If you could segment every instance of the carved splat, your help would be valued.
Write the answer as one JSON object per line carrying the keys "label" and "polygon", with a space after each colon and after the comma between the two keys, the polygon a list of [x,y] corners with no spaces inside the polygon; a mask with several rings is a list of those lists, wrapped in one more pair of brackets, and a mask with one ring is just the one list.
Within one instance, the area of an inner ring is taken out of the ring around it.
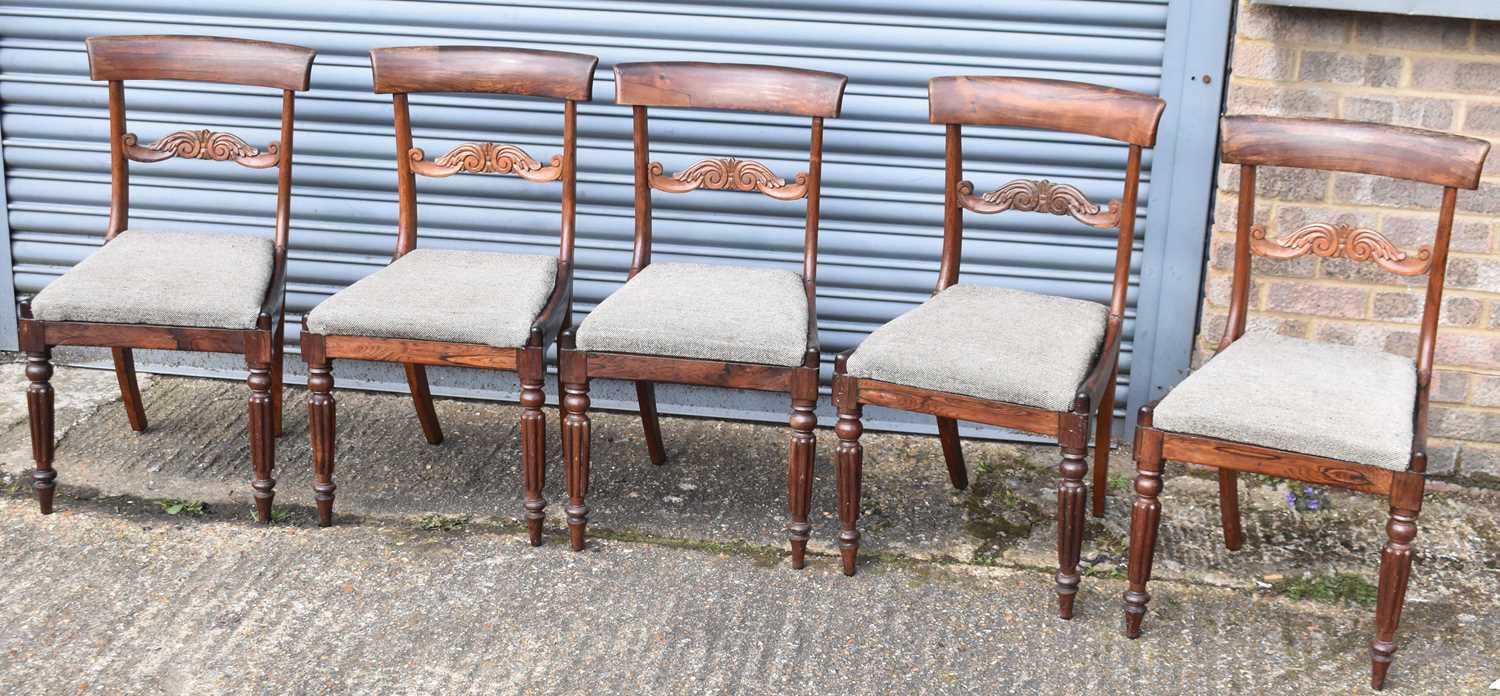
{"label": "carved splat", "polygon": [[425,151],[420,148],[412,148],[408,154],[413,171],[426,176],[445,177],[458,173],[513,173],[528,181],[546,182],[559,180],[562,176],[561,155],[554,156],[550,164],[546,166],[517,146],[508,144],[488,143],[464,143],[428,162],[425,158]]}
{"label": "carved splat", "polygon": [[280,144],[272,142],[264,153],[234,134],[201,129],[177,131],[145,146],[139,145],[138,136],[128,132],[121,137],[128,159],[143,162],[157,162],[175,157],[221,161],[232,161],[247,167],[260,169],[275,166],[280,160]]}
{"label": "carved splat", "polygon": [[678,193],[699,189],[758,192],[779,200],[793,200],[805,197],[807,189],[807,174],[803,172],[796,175],[793,183],[789,184],[783,179],[777,176],[765,165],[757,161],[732,158],[702,160],[669,177],[664,175],[664,166],[659,162],[652,162],[649,167],[651,187],[662,191]]}
{"label": "carved splat", "polygon": [[1121,216],[1120,201],[1110,200],[1105,209],[1093,203],[1077,188],[1066,184],[1058,184],[1045,180],[1018,179],[1008,182],[996,190],[977,196],[973,194],[973,184],[968,181],[960,182],[958,191],[961,205],[970,211],[986,214],[1015,210],[1069,216],[1089,226],[1101,228],[1118,227]]}
{"label": "carved splat", "polygon": [[1290,259],[1309,254],[1325,257],[1342,256],[1356,262],[1372,261],[1384,269],[1399,275],[1422,275],[1430,270],[1432,259],[1431,249],[1424,245],[1413,256],[1399,249],[1385,237],[1374,230],[1353,227],[1349,225],[1319,222],[1306,225],[1287,235],[1269,240],[1264,226],[1258,224],[1251,227],[1251,251],[1257,255],[1275,259]]}

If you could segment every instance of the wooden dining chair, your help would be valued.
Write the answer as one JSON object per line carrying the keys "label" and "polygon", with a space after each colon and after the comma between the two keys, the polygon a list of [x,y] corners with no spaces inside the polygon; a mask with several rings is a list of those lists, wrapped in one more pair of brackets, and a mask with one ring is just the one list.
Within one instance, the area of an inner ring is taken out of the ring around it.
{"label": "wooden dining chair", "polygon": [[[560,339],[560,374],[564,392],[563,448],[567,464],[569,503],[566,510],[573,550],[584,548],[590,463],[589,379],[611,378],[635,381],[650,457],[658,466],[667,460],[657,420],[653,382],[666,382],[790,393],[792,405],[788,484],[793,568],[802,568],[809,533],[808,510],[810,502],[819,358],[815,308],[815,289],[823,120],[838,116],[847,77],[833,73],[765,66],[688,62],[624,63],[615,67],[617,103],[633,107],[635,210],[634,248],[628,282]],[[754,192],[782,201],[806,200],[802,271],[684,263],[652,263],[652,189],[680,194],[697,189]],[[663,164],[649,161],[647,107],[767,112],[812,118],[808,169],[788,182],[759,161],[731,158],[708,158],[667,176]]]}
{"label": "wooden dining chair", "polygon": [[[207,36],[102,36],[86,39],[91,79],[108,81],[111,200],[104,245],[31,298],[19,302],[19,346],[27,353],[28,405],[34,460],[33,484],[42,514],[51,513],[56,482],[51,348],[62,345],[110,347],[130,428],[143,432],[148,425],[135,375],[133,348],[243,354],[249,370],[249,419],[254,499],[260,521],[269,521],[274,494],[275,437],[281,432],[283,307],[290,210],[294,93],[307,90],[314,50],[292,45]],[[274,233],[263,237],[206,231],[162,231],[129,225],[129,161],[152,163],[174,158],[230,161],[248,168],[278,168]],[[262,151],[232,133],[201,129],[179,130],[145,144],[126,128],[124,82],[128,80],[189,80],[281,89],[280,138]]]}
{"label": "wooden dining chair", "polygon": [[[531,545],[541,545],[545,505],[543,497],[545,450],[545,352],[570,319],[576,199],[576,103],[589,100],[597,57],[573,53],[473,46],[418,46],[371,50],[374,92],[393,95],[399,209],[395,251],[390,264],[323,301],[305,317],[300,346],[308,367],[310,433],[314,459],[314,488],[320,526],[331,526],[334,497],[335,433],[332,362],[335,358],[403,363],[422,434],[431,445],[443,441],[425,370],[430,365],[514,371],[520,380],[522,472],[525,497],[523,508]],[[418,248],[416,175],[445,177],[457,174],[513,174],[529,182],[562,184],[558,256]],[[414,147],[407,95],[419,93],[487,93],[562,100],[562,153],[545,164],[513,144],[465,143],[429,160],[423,149]]]}
{"label": "wooden dining chair", "polygon": [[[1158,97],[1083,83],[1024,78],[955,76],[933,78],[929,83],[930,121],[947,125],[944,238],[937,284],[931,299],[873,332],[861,345],[838,356],[832,398],[838,409],[836,458],[840,525],[839,547],[846,576],[856,571],[862,467],[862,405],[869,404],[935,415],[951,483],[962,490],[968,483],[956,422],[965,420],[1058,437],[1062,452],[1058,498],[1058,557],[1057,588],[1061,617],[1071,619],[1083,529],[1090,424],[1097,425],[1093,512],[1101,516],[1120,340],[1123,328],[1143,149],[1153,146],[1164,102]],[[959,284],[964,210],[988,215],[1013,210],[1066,216],[1094,228],[1117,229],[1116,256],[1109,305],[997,287]],[[1128,144],[1122,198],[1100,207],[1073,185],[1017,178],[988,193],[975,195],[972,183],[962,180],[961,127],[966,125],[1038,128],[1097,136]]]}
{"label": "wooden dining chair", "polygon": [[[1221,510],[1226,547],[1234,551],[1242,545],[1237,495],[1237,472],[1248,471],[1390,497],[1390,517],[1380,566],[1371,685],[1381,689],[1397,646],[1393,641],[1409,578],[1416,519],[1423,499],[1428,401],[1449,243],[1458,188],[1475,189],[1490,146],[1486,141],[1423,130],[1337,120],[1231,116],[1222,121],[1222,161],[1241,165],[1232,287],[1226,331],[1215,355],[1156,404],[1142,407],[1134,443],[1137,472],[1130,536],[1129,589],[1124,595],[1125,635],[1137,638],[1149,598],[1147,591],[1160,521],[1163,460],[1177,460],[1218,468]],[[1356,346],[1333,345],[1245,330],[1250,299],[1252,255],[1278,261],[1308,255],[1373,264],[1400,276],[1428,275],[1416,360]],[[1254,220],[1257,166],[1273,166],[1349,172],[1411,180],[1444,187],[1433,246],[1407,253],[1375,230],[1316,221],[1272,238]]]}

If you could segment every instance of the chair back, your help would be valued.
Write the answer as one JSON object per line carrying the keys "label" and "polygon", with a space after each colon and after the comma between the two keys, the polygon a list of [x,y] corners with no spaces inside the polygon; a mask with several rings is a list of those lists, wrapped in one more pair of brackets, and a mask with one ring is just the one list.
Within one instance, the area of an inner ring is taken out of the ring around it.
{"label": "chair back", "polygon": [[[1110,304],[1110,322],[1123,322],[1128,289],[1143,147],[1153,147],[1165,102],[1159,97],[1085,83],[1029,78],[985,76],[947,76],[929,80],[930,121],[946,125],[946,163],[944,244],[936,292],[954,285],[959,279],[962,243],[962,210],[989,215],[1014,210],[1066,216],[1092,227],[1119,230]],[[974,184],[962,178],[961,127],[967,125],[1023,127],[1086,134],[1124,142],[1129,145],[1121,198],[1102,206],[1091,201],[1073,185],[1026,179],[1014,179],[987,193],[975,194]]]}
{"label": "chair back", "polygon": [[[682,194],[696,189],[756,192],[778,200],[806,199],[806,219],[803,250],[803,278],[809,289],[809,302],[815,283],[822,153],[823,119],[839,116],[847,77],[834,73],[771,66],[693,62],[622,63],[615,67],[616,103],[633,106],[633,123],[635,191],[635,233],[631,272],[632,277],[651,262],[651,190]],[[669,176],[660,162],[650,162],[647,107],[749,111],[811,117],[808,171],[797,173],[790,183],[759,161],[730,157],[705,159]]]}
{"label": "chair back", "polygon": [[[1378,124],[1326,119],[1249,116],[1227,116],[1221,121],[1222,161],[1241,166],[1230,308],[1221,350],[1243,335],[1246,326],[1253,255],[1282,261],[1308,255],[1372,263],[1389,272],[1405,276],[1428,274],[1417,360],[1420,384],[1426,385],[1430,378],[1450,238],[1458,188],[1475,189],[1490,146],[1489,142],[1445,133]],[[1275,166],[1366,174],[1416,181],[1444,187],[1433,244],[1411,251],[1402,250],[1376,230],[1317,221],[1271,239],[1262,225],[1253,222],[1258,166]]]}
{"label": "chair back", "polygon": [[[415,176],[446,177],[459,173],[480,174],[511,174],[528,181],[562,183],[559,253],[560,277],[570,269],[573,259],[576,210],[576,186],[577,102],[590,100],[597,57],[563,52],[475,46],[416,46],[374,49],[370,52],[375,92],[393,95],[399,204],[397,243],[394,258],[399,258],[415,248],[417,239],[417,206]],[[544,163],[514,144],[483,142],[463,143],[429,160],[423,148],[414,147],[408,100],[410,93],[492,93],[563,100],[562,152]]]}

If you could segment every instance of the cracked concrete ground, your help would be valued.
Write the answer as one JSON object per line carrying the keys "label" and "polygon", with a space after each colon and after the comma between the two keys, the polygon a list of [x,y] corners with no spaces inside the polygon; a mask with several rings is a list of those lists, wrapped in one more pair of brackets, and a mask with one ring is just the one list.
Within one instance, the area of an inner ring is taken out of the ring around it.
{"label": "cracked concrete ground", "polygon": [[[1090,562],[1073,622],[1053,616],[1054,448],[965,442],[973,483],[967,492],[950,489],[936,438],[867,434],[863,566],[855,579],[837,572],[830,431],[819,431],[813,556],[806,571],[791,571],[784,558],[785,429],[711,420],[664,418],[669,464],[650,465],[635,416],[601,413],[595,417],[591,547],[576,555],[566,548],[555,409],[548,409],[548,544],[530,549],[520,524],[518,408],[496,403],[439,400],[447,443],[427,446],[404,396],[339,391],[338,525],[314,527],[303,390],[289,390],[277,461],[279,523],[252,523],[243,383],[142,376],[150,429],[130,432],[110,372],[58,369],[58,515],[38,516],[24,482],[31,463],[20,365],[0,366],[0,546],[0,693],[814,693],[1365,692],[1373,611],[1369,605],[1386,513],[1381,500],[1329,490],[1324,511],[1293,512],[1282,481],[1250,477],[1244,481],[1245,546],[1232,554],[1220,544],[1214,480],[1179,468],[1168,471],[1153,599],[1141,640],[1120,637],[1120,592],[1129,508],[1127,454],[1115,453],[1107,517],[1090,522],[1083,555]],[[1429,494],[1419,525],[1416,566],[1388,690],[1394,693],[1483,693],[1500,675],[1500,501],[1497,492],[1446,487]],[[205,502],[205,515],[164,514],[164,498]]]}

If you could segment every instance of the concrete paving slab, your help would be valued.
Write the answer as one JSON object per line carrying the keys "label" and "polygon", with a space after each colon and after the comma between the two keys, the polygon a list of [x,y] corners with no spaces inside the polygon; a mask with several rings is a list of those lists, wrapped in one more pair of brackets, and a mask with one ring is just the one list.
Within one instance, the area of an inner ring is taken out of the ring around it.
{"label": "concrete paving slab", "polygon": [[[1084,556],[1091,562],[1074,623],[1051,618],[1056,448],[965,442],[973,484],[967,492],[950,489],[936,438],[875,434],[866,436],[865,561],[856,579],[837,574],[830,432],[819,431],[813,559],[807,572],[791,571],[784,562],[785,428],[705,420],[663,419],[670,463],[651,466],[634,415],[601,413],[594,420],[593,545],[581,555],[566,551],[555,410],[549,410],[549,540],[541,550],[525,546],[520,528],[518,408],[492,403],[444,400],[437,404],[449,441],[425,445],[405,397],[340,391],[338,526],[314,528],[303,390],[290,390],[278,461],[278,507],[291,515],[271,528],[251,523],[243,383],[162,377],[142,386],[151,430],[130,433],[109,372],[58,369],[59,441],[59,516],[36,516],[19,478],[30,465],[19,365],[0,365],[0,471],[10,496],[0,500],[5,557],[19,561],[0,571],[0,645],[8,656],[0,691],[39,692],[90,684],[113,694],[221,690],[257,693],[549,693],[566,691],[700,693],[1079,692],[1110,688],[1210,691],[1362,691],[1373,616],[1368,604],[1386,517],[1382,500],[1330,491],[1318,513],[1288,509],[1286,483],[1251,477],[1244,481],[1245,547],[1233,554],[1221,547],[1214,480],[1178,468],[1167,477],[1163,531],[1146,637],[1133,642],[1118,636],[1128,506],[1128,455],[1115,453],[1107,518],[1090,523]],[[1417,563],[1391,687],[1399,693],[1449,693],[1488,686],[1500,672],[1500,494],[1450,487],[1429,495],[1419,527]],[[209,515],[187,520],[158,512],[163,497],[205,501]]]}

